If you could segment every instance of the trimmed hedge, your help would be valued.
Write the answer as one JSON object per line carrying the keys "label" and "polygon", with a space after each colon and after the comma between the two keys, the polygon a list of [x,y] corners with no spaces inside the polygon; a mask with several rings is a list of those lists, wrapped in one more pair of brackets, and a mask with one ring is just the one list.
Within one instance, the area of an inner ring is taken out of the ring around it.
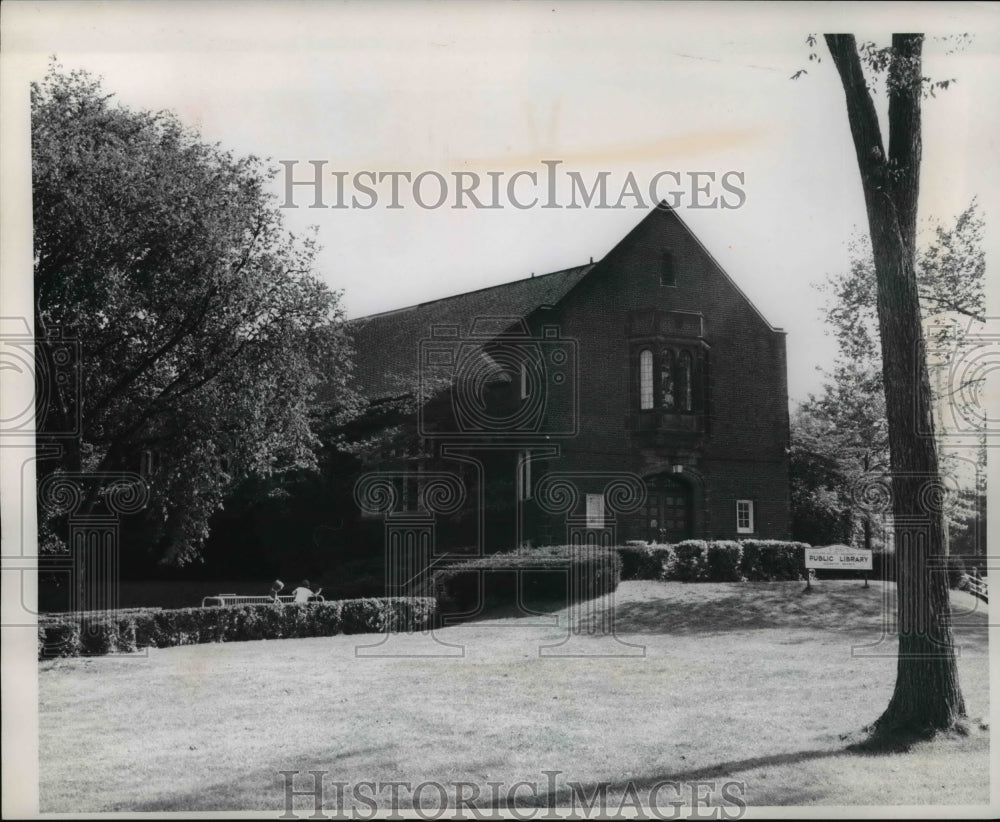
{"label": "trimmed hedge", "polygon": [[654,544],[650,546],[650,550],[660,569],[660,574],[658,578],[663,580],[675,578],[676,574],[677,557],[673,546],[666,544]]}
{"label": "trimmed hedge", "polygon": [[621,580],[662,580],[676,578],[676,556],[673,546],[666,544],[653,544],[634,542],[616,548],[622,562]]}
{"label": "trimmed hedge", "polygon": [[673,546],[676,558],[673,578],[679,581],[690,582],[710,581],[708,574],[708,542],[704,540],[685,540]]}
{"label": "trimmed hedge", "polygon": [[742,564],[743,549],[740,543],[735,541],[711,541],[708,545],[706,571],[708,578],[713,581],[743,581]]}
{"label": "trimmed hedge", "polygon": [[371,598],[320,603],[275,605],[271,604],[175,609],[136,609],[101,617],[76,614],[44,615],[39,619],[38,658],[132,652],[145,647],[161,648],[201,643],[324,636],[343,634],[416,631],[431,628],[437,615],[437,604],[432,597],[414,598]]}
{"label": "trimmed hedge", "polygon": [[673,545],[640,543],[631,543],[616,549],[622,560],[622,579],[672,580],[689,582],[760,581],[805,580],[804,549],[808,547],[805,543],[773,540],[686,540]]}
{"label": "trimmed hedge", "polygon": [[615,547],[621,560],[621,580],[657,580],[662,578],[662,569],[655,556],[651,546],[641,543],[634,543]]}
{"label": "trimmed hedge", "polygon": [[805,548],[810,547],[806,543],[774,540],[757,540],[749,539],[740,541],[743,553],[741,567],[744,578],[755,581],[788,581],[805,580],[807,572],[805,565]]}
{"label": "trimmed hedge", "polygon": [[616,590],[621,577],[622,559],[617,550],[593,546],[547,546],[528,550],[494,554],[473,559],[437,570],[432,577],[432,589],[442,612],[469,613],[477,611],[481,605],[517,602],[519,590],[523,603],[560,601],[569,602],[595,598]]}
{"label": "trimmed hedge", "polygon": [[58,656],[79,656],[82,652],[80,622],[67,621],[45,624],[39,623],[39,658]]}
{"label": "trimmed hedge", "polygon": [[110,611],[105,610],[99,611],[80,611],[46,612],[38,615],[39,621],[61,621],[69,617],[102,619],[110,613],[117,618],[118,617],[162,611],[162,607],[131,607],[129,608],[117,608]]}

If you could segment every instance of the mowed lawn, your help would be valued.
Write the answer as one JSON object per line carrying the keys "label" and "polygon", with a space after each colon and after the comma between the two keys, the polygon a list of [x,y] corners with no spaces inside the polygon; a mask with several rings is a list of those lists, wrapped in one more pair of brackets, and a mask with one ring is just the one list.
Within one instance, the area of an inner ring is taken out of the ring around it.
{"label": "mowed lawn", "polygon": [[[282,810],[284,798],[281,770],[303,771],[327,771],[327,782],[389,781],[471,783],[530,781],[545,786],[544,770],[562,771],[555,802],[567,803],[566,782],[608,786],[611,806],[630,781],[640,790],[663,780],[742,780],[749,805],[809,804],[852,805],[985,804],[989,796],[988,717],[987,613],[965,594],[953,595],[961,680],[972,722],[968,736],[951,735],[916,744],[904,752],[860,754],[846,747],[889,701],[895,675],[895,640],[881,628],[893,588],[829,580],[807,595],[801,583],[696,584],[624,582],[614,597],[583,608],[583,623],[594,621],[595,609],[613,607],[619,644],[584,632],[550,656],[540,656],[539,648],[565,639],[571,614],[558,610],[559,625],[536,617],[496,616],[436,631],[435,637],[465,650],[462,657],[358,657],[355,647],[380,641],[377,635],[218,644],[151,650],[146,656],[60,660],[40,664],[40,795],[42,812],[230,810]],[[446,649],[427,635],[394,636],[385,652],[416,653]],[[620,654],[608,657],[587,656],[595,650]]]}

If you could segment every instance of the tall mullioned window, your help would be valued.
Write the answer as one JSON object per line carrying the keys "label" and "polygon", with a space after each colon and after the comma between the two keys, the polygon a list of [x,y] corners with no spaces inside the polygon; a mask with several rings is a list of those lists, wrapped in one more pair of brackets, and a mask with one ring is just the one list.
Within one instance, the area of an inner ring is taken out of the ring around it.
{"label": "tall mullioned window", "polygon": [[699,435],[710,433],[710,397],[712,386],[709,376],[710,345],[705,336],[704,318],[698,312],[656,309],[638,309],[629,313],[626,326],[627,347],[629,426],[636,431],[671,431]]}
{"label": "tall mullioned window", "polygon": [[674,353],[669,349],[665,349],[661,356],[661,394],[662,408],[667,411],[674,411],[676,399],[675,394],[674,367]]}
{"label": "tall mullioned window", "polygon": [[677,380],[677,389],[679,410],[688,411],[692,410],[692,357],[689,351],[682,351],[678,357]]}
{"label": "tall mullioned window", "polygon": [[640,353],[639,358],[639,372],[640,406],[640,410],[648,410],[654,408],[653,373],[653,355],[651,350],[647,349],[643,349]]}
{"label": "tall mullioned window", "polygon": [[685,414],[700,410],[702,400],[697,396],[702,375],[703,360],[697,360],[691,351],[681,346],[666,346],[655,350],[645,347],[639,351],[637,361],[637,379],[638,393],[637,397],[639,410],[646,411],[657,409],[669,413]]}

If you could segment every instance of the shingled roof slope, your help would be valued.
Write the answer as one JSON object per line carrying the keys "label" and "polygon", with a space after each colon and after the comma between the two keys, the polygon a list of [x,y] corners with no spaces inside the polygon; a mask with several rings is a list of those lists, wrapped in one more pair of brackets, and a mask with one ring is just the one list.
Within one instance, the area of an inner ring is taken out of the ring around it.
{"label": "shingled roof slope", "polygon": [[405,392],[405,386],[411,385],[417,370],[419,341],[430,337],[433,326],[452,324],[458,326],[460,333],[468,333],[472,322],[478,317],[499,317],[524,318],[543,306],[555,306],[595,265],[591,263],[585,265],[520,280],[352,320],[346,325],[355,342],[354,380],[357,388],[371,399],[397,396]]}

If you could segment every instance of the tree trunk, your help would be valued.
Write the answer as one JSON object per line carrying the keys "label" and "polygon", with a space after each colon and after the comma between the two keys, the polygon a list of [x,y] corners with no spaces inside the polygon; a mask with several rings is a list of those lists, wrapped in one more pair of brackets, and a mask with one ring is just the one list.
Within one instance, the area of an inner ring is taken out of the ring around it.
{"label": "tree trunk", "polygon": [[951,728],[966,711],[958,680],[951,625],[948,580],[943,561],[945,546],[940,480],[932,414],[932,406],[915,273],[915,243],[921,145],[921,54],[923,35],[893,35],[893,50],[887,77],[889,101],[889,151],[886,155],[872,98],[867,87],[853,35],[825,35],[844,88],[850,125],[863,186],[877,278],[877,300],[889,436],[897,574],[897,606],[899,647],[896,686],[888,707],[875,724],[877,733],[908,734]]}

